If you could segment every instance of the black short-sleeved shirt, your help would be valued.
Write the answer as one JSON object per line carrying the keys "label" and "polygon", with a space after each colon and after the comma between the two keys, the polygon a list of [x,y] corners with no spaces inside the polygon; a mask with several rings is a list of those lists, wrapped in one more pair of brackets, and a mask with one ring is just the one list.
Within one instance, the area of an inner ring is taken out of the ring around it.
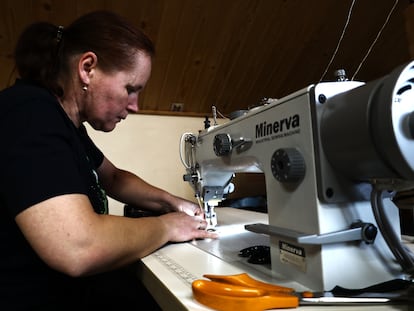
{"label": "black short-sleeved shirt", "polygon": [[[60,310],[68,307],[84,294],[81,290],[84,279],[74,279],[50,269],[34,252],[15,223],[15,216],[31,206],[58,195],[77,193],[88,195],[96,213],[107,213],[106,197],[104,191],[100,188],[95,170],[103,162],[103,154],[90,140],[84,127],[76,128],[53,95],[44,89],[18,79],[15,85],[0,92],[0,142],[2,146],[0,155],[0,310]],[[62,299],[66,300],[67,304],[62,304]]]}

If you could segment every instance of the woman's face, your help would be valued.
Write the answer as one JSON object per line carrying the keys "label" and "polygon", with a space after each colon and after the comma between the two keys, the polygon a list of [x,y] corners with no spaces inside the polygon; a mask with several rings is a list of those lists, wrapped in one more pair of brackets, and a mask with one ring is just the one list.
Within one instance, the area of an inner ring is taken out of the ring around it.
{"label": "woman's face", "polygon": [[115,128],[116,124],[127,117],[128,113],[138,111],[138,97],[140,92],[144,87],[150,77],[151,69],[151,57],[139,51],[136,55],[135,63],[129,70],[112,73],[106,73],[97,69],[93,77],[90,81],[87,92],[88,99],[82,109],[82,118],[86,121],[95,129],[107,132],[111,131]]}

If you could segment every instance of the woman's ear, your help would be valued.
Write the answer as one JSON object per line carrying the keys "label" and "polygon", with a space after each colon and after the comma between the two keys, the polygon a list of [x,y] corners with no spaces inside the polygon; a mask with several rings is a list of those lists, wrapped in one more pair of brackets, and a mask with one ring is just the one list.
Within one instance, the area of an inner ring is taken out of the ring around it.
{"label": "woman's ear", "polygon": [[91,52],[84,52],[86,53],[82,54],[79,60],[78,65],[78,71],[80,78],[82,84],[87,86],[90,82],[90,78],[91,78],[97,66],[97,62],[98,62],[96,53]]}

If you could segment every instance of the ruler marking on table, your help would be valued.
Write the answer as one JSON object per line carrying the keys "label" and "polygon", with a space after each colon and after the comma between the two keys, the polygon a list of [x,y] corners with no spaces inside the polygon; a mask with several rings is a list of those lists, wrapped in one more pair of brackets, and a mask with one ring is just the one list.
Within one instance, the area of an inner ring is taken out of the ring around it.
{"label": "ruler marking on table", "polygon": [[198,278],[189,272],[183,267],[169,257],[160,253],[161,252],[155,252],[154,254],[159,261],[170,271],[172,272],[182,280],[186,283],[191,285],[193,281],[197,279]]}

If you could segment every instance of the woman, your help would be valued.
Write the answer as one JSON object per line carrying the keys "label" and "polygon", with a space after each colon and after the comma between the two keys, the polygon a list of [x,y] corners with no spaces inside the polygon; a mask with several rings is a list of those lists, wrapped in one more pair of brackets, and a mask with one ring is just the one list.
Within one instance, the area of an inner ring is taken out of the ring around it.
{"label": "woman", "polygon": [[[103,286],[107,272],[122,268],[149,254],[169,242],[179,242],[203,238],[216,238],[216,235],[205,230],[206,226],[202,211],[197,205],[150,185],[132,173],[118,168],[105,157],[89,138],[83,123],[88,122],[94,129],[109,132],[130,113],[138,111],[138,97],[150,76],[154,48],[151,42],[143,33],[114,13],[99,11],[84,15],[65,28],[46,23],[34,23],[22,33],[15,50],[16,66],[20,77],[13,86],[0,92],[0,135],[3,147],[0,158],[0,240],[2,247],[0,263],[0,305],[7,306],[7,310],[61,310],[66,307],[96,306],[98,302],[107,300]],[[160,214],[156,217],[132,218],[109,215],[106,195],[125,203]],[[95,301],[94,293],[100,293]],[[140,293],[135,293],[138,302]]]}

